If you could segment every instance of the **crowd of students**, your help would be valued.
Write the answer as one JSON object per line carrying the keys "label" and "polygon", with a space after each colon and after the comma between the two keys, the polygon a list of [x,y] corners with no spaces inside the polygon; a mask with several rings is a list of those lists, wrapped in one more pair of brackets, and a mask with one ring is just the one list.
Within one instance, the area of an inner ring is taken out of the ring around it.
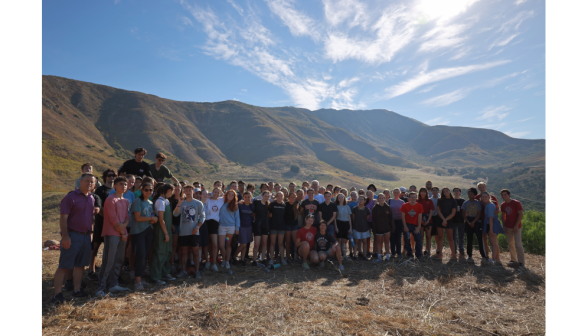
{"label": "crowd of students", "polygon": [[[261,183],[259,196],[254,197],[255,185],[232,180],[226,188],[222,181],[215,181],[210,189],[198,182],[179,181],[163,163],[167,159],[163,153],[156,154],[156,163],[150,165],[143,161],[147,150],[137,147],[134,159],[126,161],[118,171],[108,169],[102,173],[102,184],[92,173],[92,165],[87,163],[82,166],[82,175],[75,183],[75,189],[63,198],[60,208],[61,243],[59,265],[55,274],[53,303],[64,302],[63,289],[73,291],[73,297],[87,297],[82,279],[85,267],[89,266],[88,279],[98,282],[97,297],[130,290],[120,275],[124,270],[132,280],[134,290],[144,290],[147,276],[152,284],[163,285],[168,281],[192,276],[200,280],[203,271],[219,272],[219,267],[229,271],[236,265],[274,268],[299,262],[304,270],[313,265],[323,267],[326,259],[333,261],[341,271],[345,270],[344,262],[351,260],[370,260],[374,263],[396,260],[442,259],[443,239],[447,239],[451,253],[450,260],[457,261],[458,256],[473,263],[473,239],[475,234],[483,264],[501,266],[497,235],[506,233],[511,257],[510,267],[524,266],[524,250],[522,244],[522,226],[523,210],[520,202],[511,198],[509,190],[503,189],[500,194],[504,202],[499,206],[496,196],[489,194],[484,182],[467,190],[467,200],[461,197],[461,189],[444,187],[440,190],[430,180],[420,189],[413,185],[407,190],[403,187],[378,193],[375,185],[371,184],[365,190],[352,187],[348,190],[331,184],[324,187],[316,180],[298,186],[292,182],[287,185],[271,182]],[[96,259],[100,245],[104,244],[101,268],[96,273]],[[432,237],[435,237],[436,252],[432,253]],[[164,183],[164,179],[172,179],[174,184]],[[464,235],[468,244],[464,249]]]}

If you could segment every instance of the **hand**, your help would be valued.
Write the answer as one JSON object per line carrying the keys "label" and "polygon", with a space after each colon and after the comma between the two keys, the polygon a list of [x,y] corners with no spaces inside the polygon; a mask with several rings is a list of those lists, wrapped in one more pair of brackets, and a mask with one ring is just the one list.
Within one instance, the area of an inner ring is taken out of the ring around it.
{"label": "hand", "polygon": [[181,206],[183,204],[184,200],[183,198],[180,198],[178,202],[177,207]]}
{"label": "hand", "polygon": [[469,223],[470,227],[473,228],[474,228],[474,223]]}
{"label": "hand", "polygon": [[513,230],[514,234],[518,233],[518,229],[519,229],[518,225],[515,225],[513,228]]}
{"label": "hand", "polygon": [[242,200],[237,203],[239,204],[244,204],[244,200]]}
{"label": "hand", "polygon": [[175,226],[172,225],[172,233],[175,233]]}
{"label": "hand", "polygon": [[239,235],[239,231],[237,228],[234,233],[235,235]]}
{"label": "hand", "polygon": [[409,232],[408,227],[406,226],[404,226],[404,232]]}
{"label": "hand", "polygon": [[62,236],[61,243],[60,241],[60,246],[64,248],[65,249],[69,249],[71,245],[71,240],[69,236],[67,234],[66,236]]}
{"label": "hand", "polygon": [[193,229],[192,234],[192,235],[196,235],[198,232],[199,231],[199,227],[197,226]]}
{"label": "hand", "polygon": [[165,241],[166,243],[170,241],[170,238],[168,234],[165,234]]}
{"label": "hand", "polygon": [[338,227],[335,227],[335,232],[338,233],[339,233]]}
{"label": "hand", "polygon": [[442,225],[445,226],[447,226],[447,221],[445,220],[444,219]]}
{"label": "hand", "polygon": [[158,219],[156,217],[152,217],[149,221],[150,224],[154,224],[157,223]]}

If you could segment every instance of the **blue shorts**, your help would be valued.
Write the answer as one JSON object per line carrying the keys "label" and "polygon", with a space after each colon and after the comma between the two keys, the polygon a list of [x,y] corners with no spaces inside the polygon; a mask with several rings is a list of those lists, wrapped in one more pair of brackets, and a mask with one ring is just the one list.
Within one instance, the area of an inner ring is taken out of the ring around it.
{"label": "blue shorts", "polygon": [[84,267],[89,265],[91,256],[92,248],[91,235],[89,234],[84,235],[80,233],[68,231],[71,242],[71,245],[69,249],[65,249],[60,245],[60,255],[58,268],[67,269],[72,269],[75,267]]}
{"label": "blue shorts", "polygon": [[364,232],[359,232],[355,230],[353,230],[353,235],[354,239],[364,239],[369,238],[371,237],[370,232],[369,230]]}
{"label": "blue shorts", "polygon": [[179,235],[180,229],[180,225],[174,225],[172,224],[175,230],[173,233],[175,235]]}
{"label": "blue shorts", "polygon": [[286,231],[295,231],[299,230],[299,229],[298,225],[286,225]]}

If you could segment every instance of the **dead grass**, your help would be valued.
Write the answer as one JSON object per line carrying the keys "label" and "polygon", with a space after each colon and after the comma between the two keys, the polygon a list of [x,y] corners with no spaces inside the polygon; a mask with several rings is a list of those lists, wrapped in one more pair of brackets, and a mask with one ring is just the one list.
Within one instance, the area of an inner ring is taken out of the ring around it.
{"label": "dead grass", "polygon": [[[219,334],[252,335],[299,334],[416,335],[528,335],[545,333],[545,257],[527,254],[527,270],[481,266],[479,256],[474,266],[461,262],[453,263],[446,259],[441,262],[391,262],[375,265],[369,262],[345,262],[346,270],[341,273],[329,262],[323,269],[314,267],[305,272],[299,264],[289,265],[268,273],[253,267],[232,266],[233,276],[223,269],[219,273],[205,272],[202,281],[195,280],[175,281],[164,287],[151,287],[141,292],[131,292],[104,299],[79,299],[55,308],[48,303],[52,295],[53,274],[57,266],[59,251],[43,251],[43,270],[42,325],[44,334],[125,335],[143,334],[148,335],[215,335]],[[44,222],[43,239],[58,239],[54,224]],[[97,284],[86,279],[89,293],[94,293]],[[501,256],[503,262],[509,260],[509,255],[505,252]],[[71,293],[65,292],[65,297],[70,299]],[[131,281],[125,273],[125,280]]]}

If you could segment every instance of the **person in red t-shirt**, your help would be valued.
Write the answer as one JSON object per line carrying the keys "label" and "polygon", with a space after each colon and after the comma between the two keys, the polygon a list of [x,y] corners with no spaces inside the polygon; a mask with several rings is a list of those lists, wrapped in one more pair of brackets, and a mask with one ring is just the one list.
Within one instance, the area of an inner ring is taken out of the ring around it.
{"label": "person in red t-shirt", "polygon": [[404,228],[404,234],[405,246],[407,250],[407,257],[413,257],[412,248],[410,244],[410,234],[413,234],[416,245],[415,252],[416,258],[421,259],[422,257],[422,242],[421,231],[423,208],[417,201],[417,195],[415,192],[411,192],[408,197],[409,203],[406,203],[401,206],[400,210],[402,214],[402,220]]}
{"label": "person in red t-shirt", "polygon": [[435,210],[435,206],[433,202],[429,198],[427,189],[423,187],[424,188],[420,188],[418,196],[417,201],[423,208],[422,222],[421,231],[421,237],[425,238],[423,237],[426,231],[426,243],[425,256],[430,256],[432,237],[432,233],[433,211]]}
{"label": "person in red t-shirt", "polygon": [[503,223],[507,238],[509,248],[511,256],[511,260],[508,265],[509,267],[524,266],[524,249],[522,243],[522,230],[523,208],[521,203],[517,200],[511,199],[509,189],[504,189],[499,193],[504,201],[500,206],[500,211],[502,214]]}
{"label": "person in red t-shirt", "polygon": [[314,220],[314,216],[308,214],[305,219],[305,226],[301,228],[297,232],[296,237],[296,241],[295,245],[298,255],[302,256],[303,262],[302,267],[305,269],[311,269],[307,263],[307,259],[309,255],[311,262],[315,264],[319,262],[317,252],[314,250],[315,238],[317,231],[316,227],[313,226]]}
{"label": "person in red t-shirt", "polygon": [[[480,218],[483,219],[485,218],[485,205],[481,200],[482,193],[487,192],[487,186],[485,182],[480,182],[476,185],[479,191],[478,195],[475,196],[475,200],[479,200],[481,202],[482,208]],[[499,211],[499,205],[496,196],[492,195],[490,195],[490,200],[496,207],[495,215],[496,214],[497,215]],[[488,234],[486,233],[484,234],[483,235],[483,242],[485,254],[488,255]]]}

